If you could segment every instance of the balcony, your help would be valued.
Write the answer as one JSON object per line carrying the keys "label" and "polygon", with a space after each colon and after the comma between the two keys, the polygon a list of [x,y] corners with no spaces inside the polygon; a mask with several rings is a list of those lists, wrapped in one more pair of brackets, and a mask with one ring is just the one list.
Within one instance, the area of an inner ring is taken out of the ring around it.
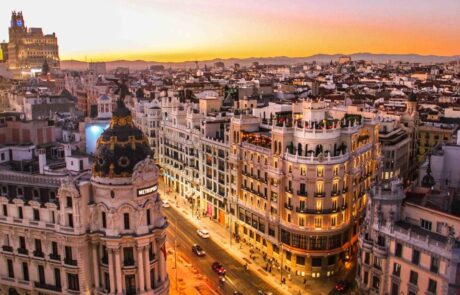
{"label": "balcony", "polygon": [[307,197],[308,195],[306,191],[299,191],[301,190],[297,191],[297,194],[298,196]]}
{"label": "balcony", "polygon": [[49,256],[49,259],[52,260],[59,261],[61,260],[61,256],[57,254],[53,253],[52,252]]}
{"label": "balcony", "polygon": [[56,292],[60,292],[62,291],[62,287],[61,286],[57,286],[46,284],[47,283],[34,282],[34,286],[37,288],[41,289],[48,290]]}
{"label": "balcony", "polygon": [[64,264],[66,265],[73,266],[77,266],[77,260],[74,260],[70,258],[65,258],[64,260]]}
{"label": "balcony", "polygon": [[315,192],[315,197],[325,197],[326,196],[325,192]]}
{"label": "balcony", "polygon": [[17,250],[18,254],[27,255],[28,255],[28,250],[24,248],[18,248]]}
{"label": "balcony", "polygon": [[8,252],[13,252],[13,250],[12,246],[9,246],[6,245],[2,246],[3,251]]}
{"label": "balcony", "polygon": [[134,267],[135,265],[135,261],[132,259],[125,259],[123,265],[126,267]]}
{"label": "balcony", "polygon": [[289,210],[293,210],[293,205],[286,203],[285,202],[284,207]]}
{"label": "balcony", "polygon": [[33,255],[36,257],[44,258],[44,253],[41,251],[35,250],[37,251],[33,251]]}
{"label": "balcony", "polygon": [[285,192],[292,194],[293,193],[292,188],[286,187],[285,190]]}
{"label": "balcony", "polygon": [[332,191],[331,194],[331,196],[339,196],[340,194],[340,192],[338,191]]}

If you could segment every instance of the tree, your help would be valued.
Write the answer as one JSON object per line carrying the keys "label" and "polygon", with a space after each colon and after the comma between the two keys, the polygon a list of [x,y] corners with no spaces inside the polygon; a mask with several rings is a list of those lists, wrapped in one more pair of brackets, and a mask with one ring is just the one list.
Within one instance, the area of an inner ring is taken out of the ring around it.
{"label": "tree", "polygon": [[50,68],[47,62],[47,60],[45,60],[42,66],[42,74],[44,75],[48,75],[49,71],[50,73]]}

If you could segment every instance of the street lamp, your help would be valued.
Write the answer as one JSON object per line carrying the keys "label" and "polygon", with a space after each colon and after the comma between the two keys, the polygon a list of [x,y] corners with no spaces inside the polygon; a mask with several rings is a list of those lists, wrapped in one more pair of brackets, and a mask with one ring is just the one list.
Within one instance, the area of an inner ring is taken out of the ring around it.
{"label": "street lamp", "polygon": [[174,243],[175,265],[175,282],[176,292],[178,288],[178,282],[177,265],[177,217],[175,217],[175,228]]}

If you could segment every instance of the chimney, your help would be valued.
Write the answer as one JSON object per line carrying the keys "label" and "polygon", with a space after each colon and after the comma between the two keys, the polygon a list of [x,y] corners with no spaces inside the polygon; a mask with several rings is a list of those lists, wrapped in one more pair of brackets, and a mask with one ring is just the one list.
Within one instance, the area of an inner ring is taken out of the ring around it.
{"label": "chimney", "polygon": [[40,149],[38,150],[39,166],[39,172],[40,174],[44,174],[44,169],[46,165],[46,150],[44,149]]}

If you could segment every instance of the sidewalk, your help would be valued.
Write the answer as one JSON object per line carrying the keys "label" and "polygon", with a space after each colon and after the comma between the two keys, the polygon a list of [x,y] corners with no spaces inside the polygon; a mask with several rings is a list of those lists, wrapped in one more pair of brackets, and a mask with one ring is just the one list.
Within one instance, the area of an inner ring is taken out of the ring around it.
{"label": "sidewalk", "polygon": [[[203,275],[188,261],[186,256],[179,251],[177,251],[177,289],[176,286],[176,273],[174,257],[174,248],[167,241],[167,271],[169,275],[170,285],[170,295],[220,295],[219,293],[215,292],[213,286],[210,285],[206,277]],[[188,278],[185,281],[184,278]]]}
{"label": "sidewalk", "polygon": [[275,294],[313,294],[317,295],[328,294],[334,287],[336,283],[340,280],[339,276],[318,280],[310,278],[306,278],[306,283],[304,286],[303,278],[293,275],[288,276],[288,272],[283,270],[283,276],[286,280],[285,284],[281,285],[281,278],[280,269],[273,267],[271,273],[265,270],[266,262],[263,260],[262,253],[255,251],[255,259],[250,258],[251,245],[247,245],[241,241],[238,244],[233,238],[230,243],[230,233],[228,227],[222,225],[208,217],[200,217],[199,219],[193,214],[190,205],[182,198],[177,194],[173,192],[164,194],[169,189],[164,190],[163,182],[159,181],[159,190],[162,195],[163,199],[169,200],[170,205],[197,227],[207,229],[210,233],[213,240],[221,245],[226,252],[240,262],[242,266],[247,262],[250,271],[259,277],[272,287]]}

